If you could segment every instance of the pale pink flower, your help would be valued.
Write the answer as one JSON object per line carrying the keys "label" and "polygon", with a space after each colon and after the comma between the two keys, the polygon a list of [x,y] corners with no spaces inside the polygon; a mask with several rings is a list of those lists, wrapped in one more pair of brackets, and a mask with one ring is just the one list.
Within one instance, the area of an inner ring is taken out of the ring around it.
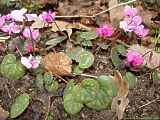
{"label": "pale pink flower", "polygon": [[138,68],[142,66],[144,64],[144,60],[143,56],[139,53],[134,51],[129,50],[127,54],[127,62],[130,66],[134,68]]}
{"label": "pale pink flower", "polygon": [[18,21],[23,22],[25,18],[24,15],[27,11],[27,9],[23,8],[20,10],[15,10],[11,11],[11,14],[10,14],[13,20],[14,19],[16,21]]}
{"label": "pale pink flower", "polygon": [[35,30],[31,28],[25,28],[23,32],[23,36],[28,39],[32,39],[31,38],[34,40],[38,39],[39,35],[39,30],[37,29]]}
{"label": "pale pink flower", "polygon": [[35,69],[39,67],[41,59],[40,57],[34,57],[31,55],[28,57],[21,57],[21,63],[28,69]]}
{"label": "pale pink flower", "polygon": [[25,15],[27,19],[27,21],[33,21],[37,19],[38,18],[37,14],[25,14]]}
{"label": "pale pink flower", "polygon": [[113,27],[109,25],[105,24],[106,25],[103,25],[99,28],[96,29],[97,36],[98,35],[102,37],[108,37],[112,36],[113,32]]}
{"label": "pale pink flower", "polygon": [[2,15],[0,18],[0,27],[2,27],[5,23],[5,19]]}
{"label": "pale pink flower", "polygon": [[142,18],[139,16],[135,16],[131,18],[125,18],[124,21],[120,21],[120,29],[121,27],[124,31],[128,32],[131,32],[135,30],[137,27],[138,26],[142,23]]}
{"label": "pale pink flower", "polygon": [[135,16],[138,12],[139,11],[135,8],[131,7],[127,5],[126,7],[125,5],[124,14],[126,16],[131,17]]}
{"label": "pale pink flower", "polygon": [[139,25],[139,27],[138,25],[135,31],[135,33],[136,33],[138,37],[145,37],[149,32],[149,30],[144,28],[144,25]]}
{"label": "pale pink flower", "polygon": [[48,23],[52,23],[55,19],[55,13],[50,11],[47,12],[46,11],[42,12],[39,16],[39,17],[43,22]]}
{"label": "pale pink flower", "polygon": [[14,22],[10,23],[9,25],[5,25],[1,27],[1,30],[4,32],[8,33],[10,35],[13,33],[20,33],[21,29],[21,27]]}

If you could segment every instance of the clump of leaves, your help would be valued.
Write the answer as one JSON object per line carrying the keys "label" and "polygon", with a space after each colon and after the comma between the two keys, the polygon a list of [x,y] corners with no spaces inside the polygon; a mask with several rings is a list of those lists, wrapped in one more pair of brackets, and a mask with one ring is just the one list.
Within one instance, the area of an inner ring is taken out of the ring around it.
{"label": "clump of leaves", "polygon": [[23,77],[25,73],[25,69],[24,68],[20,62],[16,60],[16,58],[13,54],[9,54],[5,56],[2,62],[0,68],[1,66],[1,74],[5,77],[11,80],[17,80]]}
{"label": "clump of leaves", "polygon": [[85,68],[86,69],[92,66],[94,62],[94,55],[90,52],[80,47],[76,47],[74,48],[73,48],[67,51],[67,55],[73,60],[75,60],[78,64],[78,65],[74,70],[75,73],[76,71],[78,75],[80,71],[81,74]]}
{"label": "clump of leaves", "polygon": [[[112,78],[108,76],[99,76],[97,80],[93,79],[84,79],[80,84],[76,85],[75,84],[73,81],[70,81],[67,85],[67,86],[64,91],[64,97],[63,95],[64,103],[64,107],[67,113],[71,114],[75,114],[79,112],[84,106],[85,105],[90,108],[96,110],[100,111],[98,110],[106,109],[110,104],[113,96],[115,96],[114,93],[116,94],[117,92],[116,86],[114,83]],[[109,86],[113,86],[113,88],[111,87]]]}
{"label": "clump of leaves", "polygon": [[52,77],[52,73],[47,73],[49,72],[45,73],[44,75],[40,74],[37,75],[36,79],[35,83],[36,81],[36,86],[37,86],[39,90],[43,91],[45,88],[48,92],[53,93],[55,93],[57,90],[59,86],[58,82],[54,80],[53,75]]}
{"label": "clump of leaves", "polygon": [[97,32],[88,31],[84,31],[86,32],[77,32],[76,35],[76,39],[75,44],[79,44],[78,45],[82,44],[84,46],[88,47],[92,46],[92,40],[94,40],[99,36],[95,33]]}
{"label": "clump of leaves", "polygon": [[11,107],[10,116],[11,118],[15,118],[22,114],[28,106],[29,105],[29,101],[30,97],[28,94],[24,93],[25,94],[22,94],[17,97],[16,97],[15,101],[12,105]]}

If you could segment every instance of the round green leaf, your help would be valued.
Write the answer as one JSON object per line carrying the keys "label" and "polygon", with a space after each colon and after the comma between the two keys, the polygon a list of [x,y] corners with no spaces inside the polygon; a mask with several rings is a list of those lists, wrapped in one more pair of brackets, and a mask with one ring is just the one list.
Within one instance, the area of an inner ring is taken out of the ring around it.
{"label": "round green leaf", "polygon": [[101,110],[106,109],[111,102],[111,100],[103,90],[99,90],[97,95],[94,100],[86,104],[86,106],[90,108],[98,111]]}
{"label": "round green leaf", "polygon": [[66,51],[67,54],[71,59],[77,61],[75,62],[79,62],[79,58],[81,54],[84,50],[84,49],[80,47],[77,47],[73,48],[69,50]]}
{"label": "round green leaf", "polygon": [[12,105],[11,107],[10,116],[11,118],[15,118],[22,114],[28,106],[29,104],[29,100],[30,98],[28,94],[25,93],[21,95],[17,97],[16,97],[15,101]]}
{"label": "round green leaf", "polygon": [[120,53],[120,54],[125,56],[126,52],[127,52],[125,47],[122,45],[120,44],[116,46],[117,52]]}
{"label": "round green leaf", "polygon": [[113,79],[110,77],[105,75],[101,75],[99,76],[97,81],[99,82],[100,86],[100,87],[104,92],[108,94],[109,97],[113,97],[117,95],[118,89],[114,82],[113,83]]}
{"label": "round green leaf", "polygon": [[52,84],[53,80],[53,76],[52,73],[50,73],[46,72],[43,77],[44,79],[44,83],[48,85]]}
{"label": "round green leaf", "polygon": [[77,113],[80,112],[81,108],[82,110],[83,104],[80,103],[75,101],[74,96],[72,94],[68,94],[64,96],[64,108],[67,113],[72,114],[72,115]]}
{"label": "round green leaf", "polygon": [[0,68],[1,66],[1,74],[5,77],[11,80],[17,80],[24,76],[25,72],[24,67],[18,62],[17,62],[16,58],[13,54],[9,54],[5,56],[2,62]]}
{"label": "round green leaf", "polygon": [[83,69],[91,67],[94,62],[94,56],[91,52],[87,51],[85,51],[81,53],[79,57],[79,67]]}

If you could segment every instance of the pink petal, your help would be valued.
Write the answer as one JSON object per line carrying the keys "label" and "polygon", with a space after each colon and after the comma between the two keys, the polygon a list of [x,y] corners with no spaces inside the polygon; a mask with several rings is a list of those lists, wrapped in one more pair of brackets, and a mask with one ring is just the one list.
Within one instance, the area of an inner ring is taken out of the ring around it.
{"label": "pink petal", "polygon": [[31,64],[29,59],[26,57],[21,57],[21,62],[26,68],[30,69],[32,66],[32,64]]}

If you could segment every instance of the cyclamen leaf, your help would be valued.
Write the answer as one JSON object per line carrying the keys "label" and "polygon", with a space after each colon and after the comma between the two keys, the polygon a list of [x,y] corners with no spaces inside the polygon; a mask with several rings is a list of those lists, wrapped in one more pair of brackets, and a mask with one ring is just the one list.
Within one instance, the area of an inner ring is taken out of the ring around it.
{"label": "cyclamen leaf", "polygon": [[86,51],[82,48],[80,47],[77,47],[73,48],[69,50],[66,52],[67,54],[71,59],[77,61],[75,62],[79,62],[79,57],[83,51]]}
{"label": "cyclamen leaf", "polygon": [[111,59],[114,66],[117,67],[120,65],[121,60],[120,59],[116,48],[112,48],[111,51]]}
{"label": "cyclamen leaf", "polygon": [[28,106],[29,104],[29,100],[30,98],[28,94],[24,93],[24,94],[19,95],[21,96],[16,97],[15,101],[12,105],[11,107],[10,116],[11,118],[15,118],[22,114]]}
{"label": "cyclamen leaf", "polygon": [[85,51],[81,53],[79,57],[79,67],[83,69],[91,67],[94,62],[94,56],[91,52]]}
{"label": "cyclamen leaf", "polygon": [[0,67],[1,69],[1,74],[5,77],[6,77],[11,80],[17,80],[24,76],[25,72],[24,67],[18,62],[17,62],[16,58],[13,54],[9,54],[5,56],[2,62]]}
{"label": "cyclamen leaf", "polygon": [[99,75],[101,76],[97,76],[99,77],[97,78],[100,85],[100,87],[103,91],[107,93],[109,97],[113,97],[117,95],[118,91],[118,88],[114,82],[113,78],[110,77],[105,75]]}
{"label": "cyclamen leaf", "polygon": [[79,74],[83,73],[84,69],[82,69],[77,65],[76,65],[73,70],[73,73],[77,75],[81,75]]}
{"label": "cyclamen leaf", "polygon": [[88,31],[86,32],[80,32],[79,34],[80,38],[82,38],[86,40],[93,40],[97,38],[98,37],[96,33],[97,32]]}
{"label": "cyclamen leaf", "polygon": [[58,44],[62,42],[67,38],[63,36],[61,36],[56,38],[55,38],[46,42],[45,44],[50,46],[54,47]]}
{"label": "cyclamen leaf", "polygon": [[58,82],[56,81],[52,81],[52,83],[50,84],[45,84],[45,88],[48,92],[55,93],[57,90],[59,86]]}
{"label": "cyclamen leaf", "polygon": [[120,44],[116,46],[117,52],[121,54],[121,55],[125,55],[127,51],[126,52],[126,48],[122,45]]}
{"label": "cyclamen leaf", "polygon": [[152,73],[152,77],[153,81],[155,81],[159,80],[158,75],[158,74],[157,70],[153,70]]}

